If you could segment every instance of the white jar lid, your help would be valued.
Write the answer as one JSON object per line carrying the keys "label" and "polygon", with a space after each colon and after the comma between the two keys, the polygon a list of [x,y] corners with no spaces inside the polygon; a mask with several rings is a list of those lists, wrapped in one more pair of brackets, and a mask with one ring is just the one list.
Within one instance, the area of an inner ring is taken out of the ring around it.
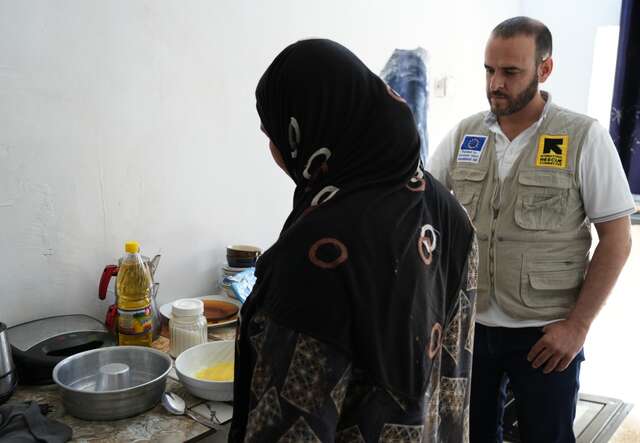
{"label": "white jar lid", "polygon": [[204,304],[201,299],[186,298],[177,300],[172,303],[172,315],[177,317],[192,316],[203,314],[204,310]]}

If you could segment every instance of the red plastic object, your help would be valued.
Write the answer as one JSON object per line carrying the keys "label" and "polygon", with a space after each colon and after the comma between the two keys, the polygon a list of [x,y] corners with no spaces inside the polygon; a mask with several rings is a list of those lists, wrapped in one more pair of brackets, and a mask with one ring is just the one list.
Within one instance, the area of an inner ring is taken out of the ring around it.
{"label": "red plastic object", "polygon": [[107,265],[104,269],[100,279],[99,286],[99,293],[98,295],[101,300],[104,300],[106,298],[107,290],[111,277],[116,276],[118,272],[118,265]]}
{"label": "red plastic object", "polygon": [[115,333],[116,333],[117,306],[116,304],[111,304],[113,305],[110,305],[106,314],[105,323],[105,325],[110,332]]}

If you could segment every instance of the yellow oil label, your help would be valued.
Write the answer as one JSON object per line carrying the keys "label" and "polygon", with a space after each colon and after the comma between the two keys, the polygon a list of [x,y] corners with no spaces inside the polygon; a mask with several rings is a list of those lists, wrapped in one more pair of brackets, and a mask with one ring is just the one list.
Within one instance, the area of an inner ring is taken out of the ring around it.
{"label": "yellow oil label", "polygon": [[151,331],[152,327],[152,315],[150,306],[143,309],[133,310],[126,310],[118,309],[118,333],[125,335],[137,335],[144,334]]}

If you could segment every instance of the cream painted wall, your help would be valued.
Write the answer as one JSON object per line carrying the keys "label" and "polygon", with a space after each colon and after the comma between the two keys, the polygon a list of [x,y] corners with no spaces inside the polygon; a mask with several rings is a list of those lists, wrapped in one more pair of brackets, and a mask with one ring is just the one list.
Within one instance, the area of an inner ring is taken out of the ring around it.
{"label": "cream painted wall", "polygon": [[[481,9],[472,2],[407,0],[399,2],[330,0],[322,2],[225,0],[216,1],[122,0],[116,1],[56,0],[0,0],[0,320],[11,325],[48,315],[84,312],[102,318],[107,303],[97,300],[97,284],[100,270],[119,256],[125,240],[139,239],[146,254],[163,253],[158,273],[160,302],[209,293],[215,288],[226,244],[238,242],[269,246],[276,237],[291,203],[292,184],[271,162],[254,108],[254,89],[261,73],[284,46],[298,39],[315,36],[342,41],[378,73],[395,47],[410,48],[420,45],[432,51],[434,60],[463,77],[466,60],[455,55],[467,51],[475,54],[479,42],[458,30],[474,27],[483,36],[497,18],[515,11],[509,2],[487,1]],[[477,104],[460,95],[447,106],[445,98],[432,109],[443,117],[435,119],[434,134],[439,122],[474,111]]]}

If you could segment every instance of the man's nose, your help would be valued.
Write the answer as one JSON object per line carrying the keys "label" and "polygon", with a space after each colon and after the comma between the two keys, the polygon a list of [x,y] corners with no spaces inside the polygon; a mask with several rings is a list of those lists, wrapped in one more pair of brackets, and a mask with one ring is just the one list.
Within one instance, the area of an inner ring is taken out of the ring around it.
{"label": "man's nose", "polygon": [[504,80],[503,76],[498,75],[500,74],[494,73],[490,78],[489,82],[489,86],[490,90],[494,92],[500,90],[504,88]]}

